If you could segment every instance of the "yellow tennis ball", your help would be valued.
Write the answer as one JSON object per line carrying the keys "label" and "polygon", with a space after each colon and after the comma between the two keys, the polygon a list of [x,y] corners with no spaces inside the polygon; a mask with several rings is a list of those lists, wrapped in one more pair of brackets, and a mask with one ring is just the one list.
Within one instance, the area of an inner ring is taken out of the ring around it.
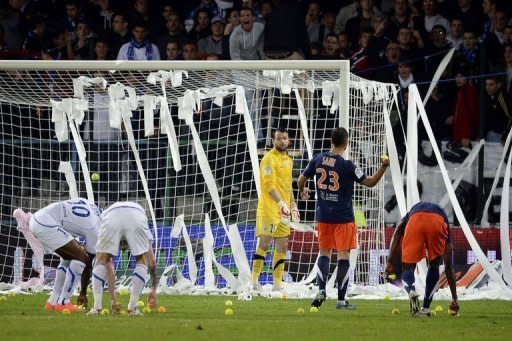
{"label": "yellow tennis ball", "polygon": [[444,310],[442,306],[439,305],[435,307],[434,311],[438,312],[442,312]]}
{"label": "yellow tennis ball", "polygon": [[71,314],[70,313],[70,310],[66,308],[65,307],[62,311],[62,314],[67,315]]}
{"label": "yellow tennis ball", "polygon": [[309,312],[312,313],[316,313],[318,312],[318,308],[313,306],[311,308],[310,306]]}
{"label": "yellow tennis ball", "polygon": [[125,296],[129,294],[129,289],[126,287],[121,287],[119,290],[120,297],[121,296]]}
{"label": "yellow tennis ball", "polygon": [[384,154],[385,155],[381,155],[381,157],[380,157],[382,162],[389,160],[389,157],[388,156]]}
{"label": "yellow tennis ball", "polygon": [[385,295],[384,298],[384,300],[390,300],[390,296],[389,295]]}
{"label": "yellow tennis ball", "polygon": [[110,314],[109,310],[105,308],[106,309],[102,309],[100,313],[102,315],[108,315]]}
{"label": "yellow tennis ball", "polygon": [[139,300],[136,305],[139,309],[140,309],[144,308],[145,304],[142,300]]}
{"label": "yellow tennis ball", "polygon": [[305,313],[304,309],[302,308],[298,308],[297,310],[297,314],[301,315]]}
{"label": "yellow tennis ball", "polygon": [[430,311],[431,315],[432,316],[436,316],[437,314],[436,310],[432,310]]}
{"label": "yellow tennis ball", "polygon": [[126,316],[127,315],[127,311],[125,310],[121,310],[120,315],[122,316]]}
{"label": "yellow tennis ball", "polygon": [[288,296],[286,295],[281,295],[280,299],[283,301],[287,301],[288,300]]}
{"label": "yellow tennis ball", "polygon": [[392,281],[396,280],[396,274],[389,274],[388,277],[388,279]]}
{"label": "yellow tennis ball", "polygon": [[227,316],[232,316],[233,314],[233,310],[230,308],[226,308],[224,314]]}
{"label": "yellow tennis ball", "polygon": [[144,307],[143,312],[144,313],[151,313],[151,308],[147,307]]}
{"label": "yellow tennis ball", "polygon": [[457,316],[458,314],[458,312],[454,310],[450,309],[448,309],[447,313],[451,316]]}
{"label": "yellow tennis ball", "polygon": [[166,308],[163,306],[161,306],[158,308],[158,312],[161,313],[165,313],[166,312]]}
{"label": "yellow tennis ball", "polygon": [[4,296],[0,296],[0,301],[6,301],[7,299],[8,298]]}
{"label": "yellow tennis ball", "polygon": [[225,302],[225,306],[232,306],[233,304],[231,300],[226,300]]}
{"label": "yellow tennis ball", "polygon": [[391,315],[398,315],[400,314],[400,310],[397,308],[393,308],[391,313],[393,314]]}
{"label": "yellow tennis ball", "polygon": [[100,179],[100,175],[97,173],[95,172],[91,174],[91,180],[94,181],[98,181]]}

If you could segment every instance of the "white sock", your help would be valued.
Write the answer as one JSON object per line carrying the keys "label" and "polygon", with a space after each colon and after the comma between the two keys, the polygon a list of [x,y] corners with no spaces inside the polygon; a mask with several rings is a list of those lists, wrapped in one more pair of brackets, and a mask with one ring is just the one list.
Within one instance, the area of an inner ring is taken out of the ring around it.
{"label": "white sock", "polygon": [[64,283],[66,276],[68,266],[69,268],[70,261],[68,260],[61,259],[61,260],[57,268],[56,273],[54,284],[52,290],[52,292],[48,300],[48,304],[49,303],[52,305],[56,305],[61,294]]}
{"label": "white sock", "polygon": [[147,266],[142,264],[137,264],[132,275],[132,284],[130,300],[128,305],[128,309],[134,311],[140,295],[145,285],[145,281],[147,273]]}
{"label": "white sock", "polygon": [[92,284],[94,300],[94,309],[98,310],[102,308],[102,301],[104,288],[106,281],[106,270],[105,265],[99,264],[101,265],[95,265],[93,270],[92,277]]}
{"label": "white sock", "polygon": [[72,260],[69,265],[64,284],[62,291],[60,296],[59,303],[63,305],[68,303],[76,287],[80,281],[83,271],[85,267],[85,263],[77,260]]}

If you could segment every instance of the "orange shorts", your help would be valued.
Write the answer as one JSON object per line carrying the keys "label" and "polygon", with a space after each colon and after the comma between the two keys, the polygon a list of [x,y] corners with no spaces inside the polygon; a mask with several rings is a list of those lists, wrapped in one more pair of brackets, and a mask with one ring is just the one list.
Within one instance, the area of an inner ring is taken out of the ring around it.
{"label": "orange shorts", "polygon": [[427,257],[429,261],[433,260],[444,254],[448,235],[448,227],[443,217],[438,214],[431,212],[419,212],[413,214],[410,218],[405,229],[405,233],[402,242],[402,263],[413,264],[418,263],[422,258]]}
{"label": "orange shorts", "polygon": [[347,251],[351,249],[355,249],[357,246],[357,230],[354,222],[335,224],[319,222],[317,227],[319,244],[320,249],[335,249],[338,251]]}

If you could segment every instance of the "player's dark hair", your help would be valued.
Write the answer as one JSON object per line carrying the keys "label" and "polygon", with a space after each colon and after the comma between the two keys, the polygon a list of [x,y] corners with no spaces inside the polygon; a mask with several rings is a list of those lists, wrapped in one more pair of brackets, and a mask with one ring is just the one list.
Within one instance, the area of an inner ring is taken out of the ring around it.
{"label": "player's dark hair", "polygon": [[337,127],[339,128],[334,128],[332,132],[331,139],[332,144],[336,147],[339,147],[343,145],[347,142],[348,138],[348,132],[345,128],[341,127]]}
{"label": "player's dark hair", "polygon": [[277,132],[284,133],[288,133],[287,129],[285,127],[279,126],[279,127],[275,129],[272,133],[272,138],[275,138],[275,133]]}

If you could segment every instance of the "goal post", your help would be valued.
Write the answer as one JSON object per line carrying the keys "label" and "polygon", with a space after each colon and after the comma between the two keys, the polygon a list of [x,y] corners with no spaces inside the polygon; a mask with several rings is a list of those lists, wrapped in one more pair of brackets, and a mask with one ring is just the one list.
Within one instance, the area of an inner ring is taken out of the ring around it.
{"label": "goal post", "polygon": [[[373,174],[380,165],[380,157],[386,150],[384,115],[392,106],[394,86],[365,80],[350,73],[348,61],[199,61],[195,62],[79,61],[0,61],[1,159],[0,177],[1,183],[0,282],[17,286],[43,272],[46,284],[52,280],[56,260],[47,254],[41,265],[12,215],[16,207],[32,213],[52,202],[67,199],[74,195],[88,197],[102,208],[118,200],[137,201],[146,208],[154,237],[161,291],[183,293],[222,290],[227,286],[238,291],[247,283],[256,242],[254,230],[259,187],[258,180],[259,160],[271,147],[271,131],[279,126],[287,127],[292,141],[289,152],[293,159],[293,183],[314,154],[329,148],[330,131],[337,126],[347,127],[350,135],[349,157],[368,174]],[[383,183],[370,189],[355,185],[354,206],[359,233],[359,251],[352,279],[356,285],[379,285],[385,258],[383,206]],[[303,223],[292,230],[287,257],[285,284],[306,291],[314,275],[318,246],[314,227],[315,199],[298,201]],[[134,261],[128,252],[122,252],[114,261],[122,285],[127,283]],[[272,282],[271,255],[267,255],[260,281],[264,284]]]}

